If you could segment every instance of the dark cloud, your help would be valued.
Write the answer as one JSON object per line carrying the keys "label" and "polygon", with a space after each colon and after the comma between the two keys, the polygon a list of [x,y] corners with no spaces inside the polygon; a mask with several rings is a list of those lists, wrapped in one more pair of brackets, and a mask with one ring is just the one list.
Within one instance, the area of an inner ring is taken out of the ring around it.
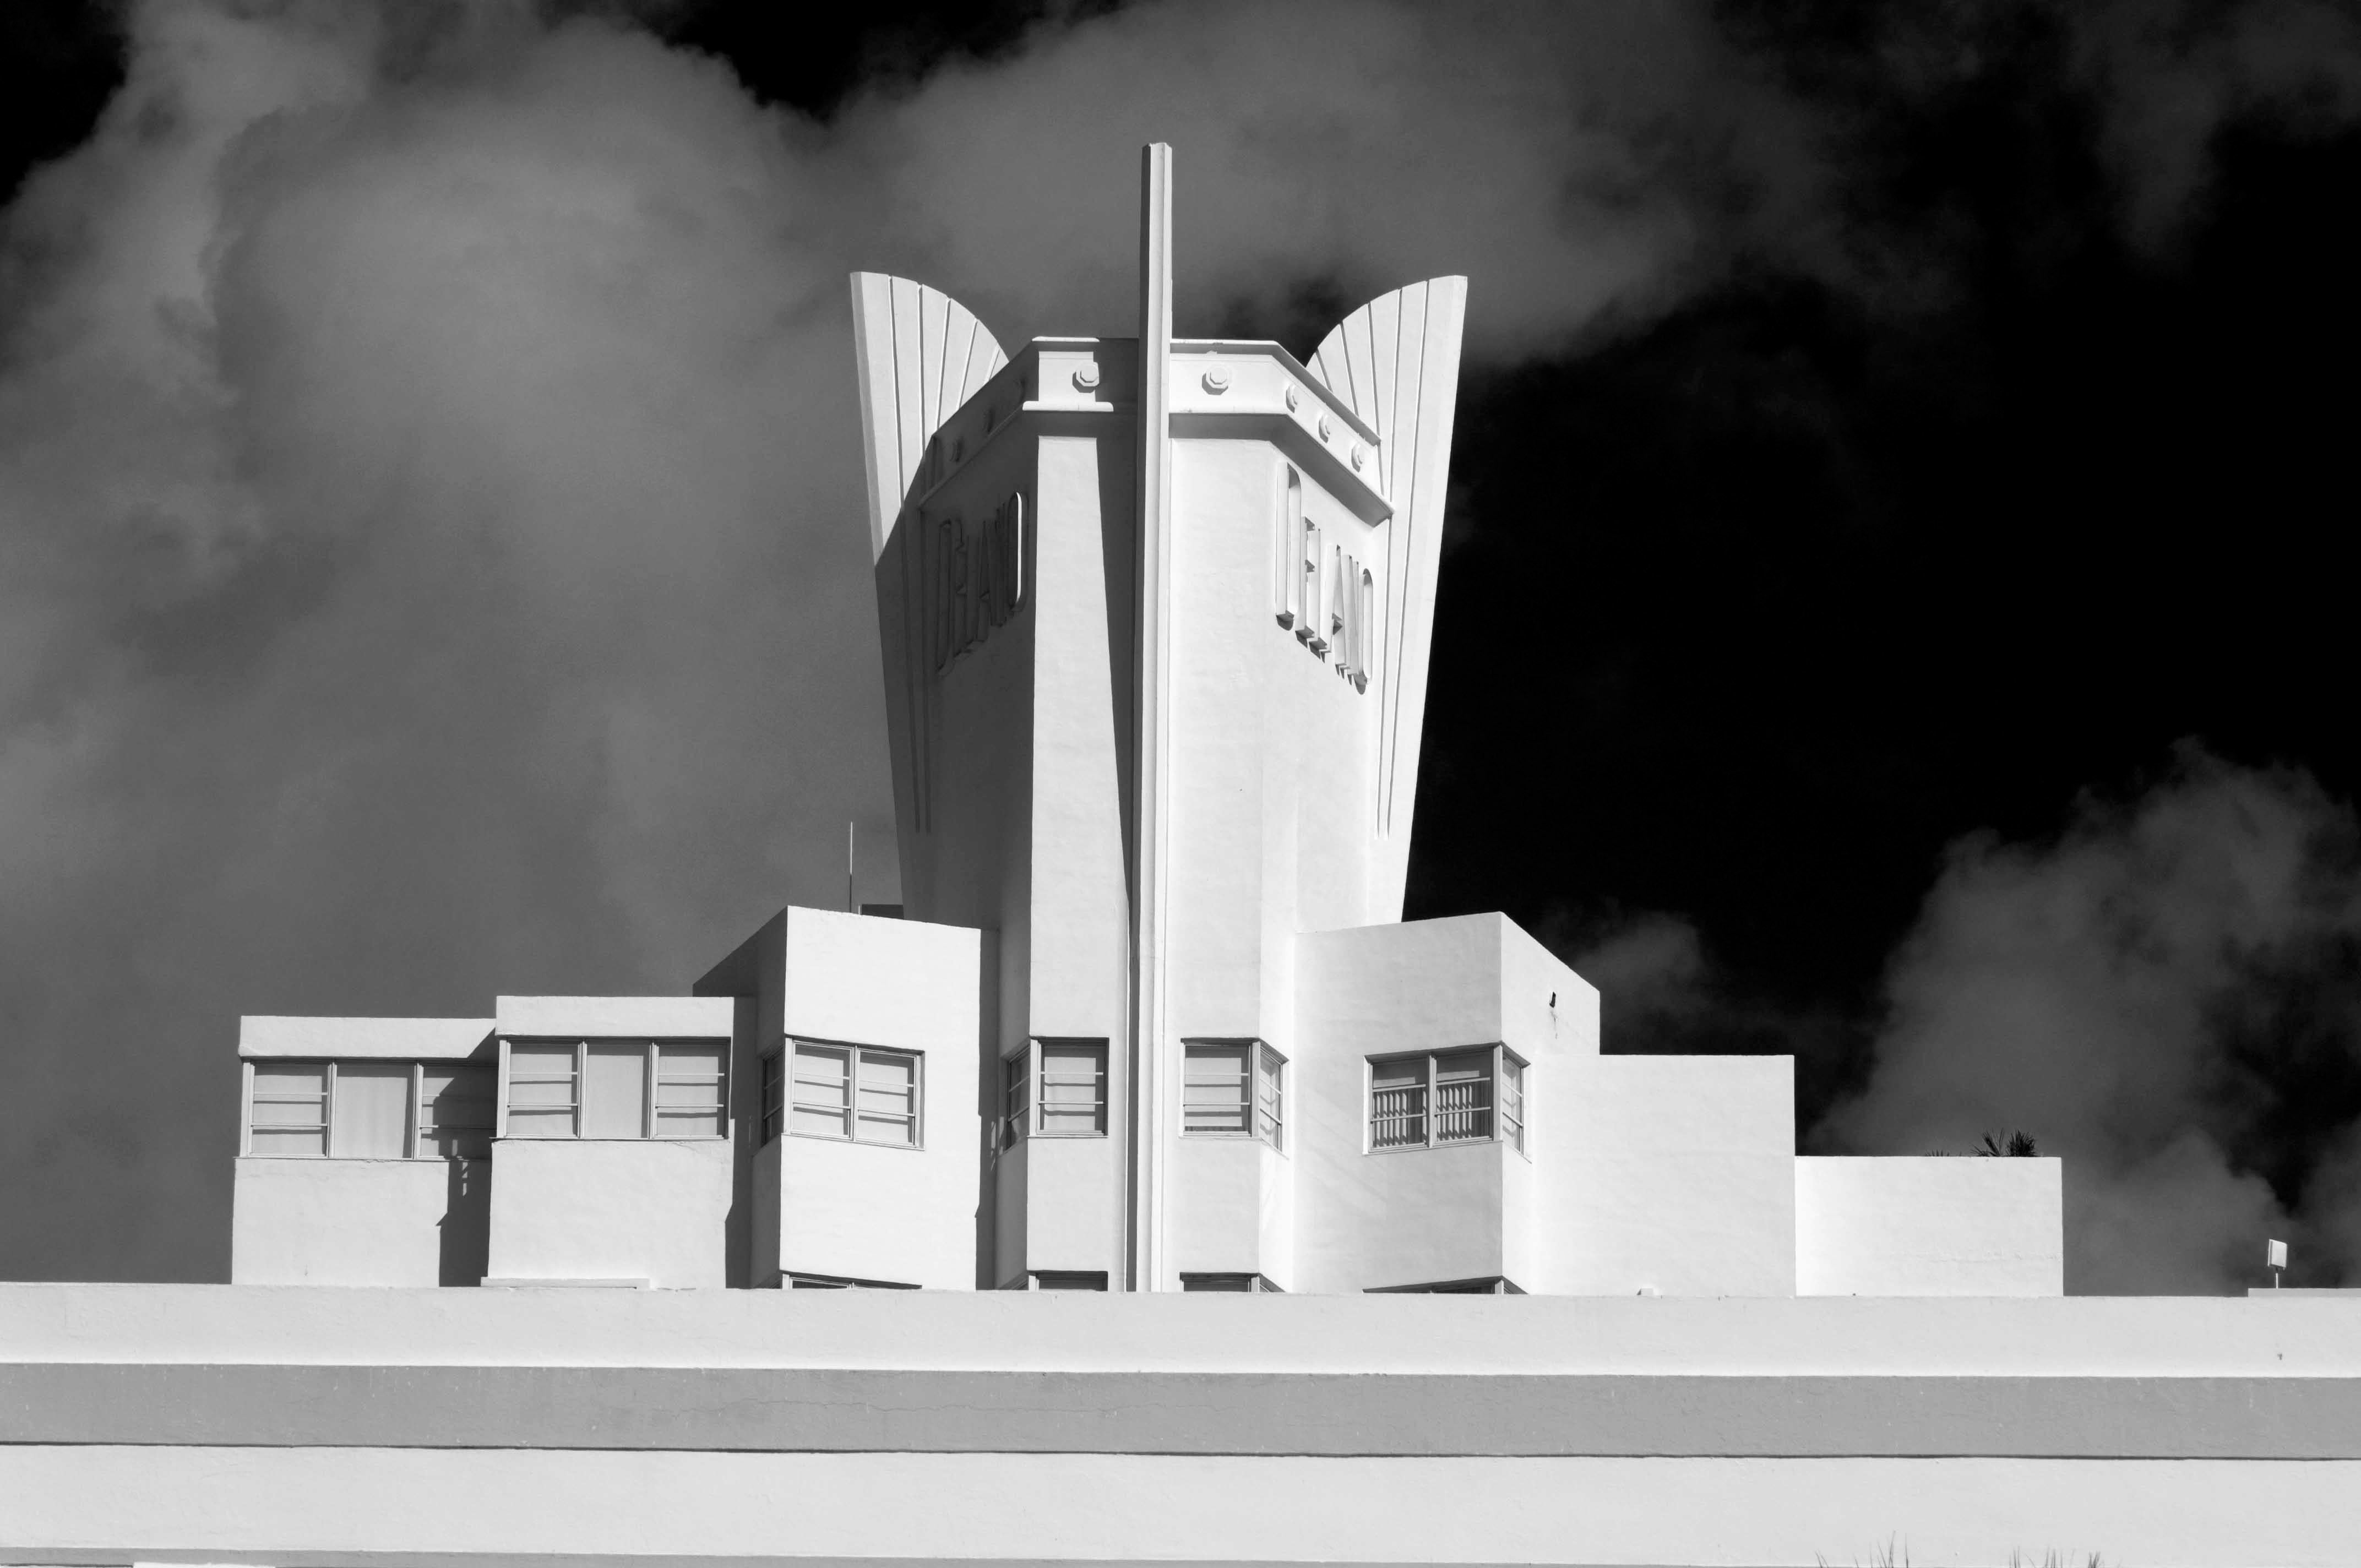
{"label": "dark cloud", "polygon": [[[2202,725],[2118,676],[2136,645],[2156,687],[2213,692],[2266,755],[2312,706],[2220,672],[2316,661],[2323,577],[2288,584],[2297,460],[2257,477],[2245,453],[2321,447],[2345,416],[2231,356],[2315,331],[2247,280],[2295,269],[2305,311],[2338,296],[2343,241],[2301,227],[2317,173],[2241,174],[2244,148],[2317,141],[2332,172],[2354,116],[2351,17],[2326,6],[1004,5],[972,27],[918,22],[880,49],[761,63],[725,5],[247,4],[131,5],[126,77],[85,143],[26,182],[0,232],[0,1021],[18,1135],[0,1146],[0,1274],[211,1277],[224,1268],[237,1013],[478,1011],[495,991],[677,989],[780,901],[837,897],[841,822],[860,818],[872,866],[891,854],[842,275],[884,267],[951,289],[1000,334],[1129,330],[1137,146],[1179,147],[1182,328],[1311,338],[1360,297],[1431,272],[1471,272],[1470,358],[1411,913],[1504,906],[1584,956],[1622,1048],[1792,1050],[1823,1143],[1905,1153],[2021,1124],[2072,1160],[2077,1287],[2221,1284],[2262,1224],[2290,1224],[2321,1268],[2361,1268],[2361,1137],[2352,1114],[2345,807],[2301,775],[2193,759],[2157,791],[2040,839],[2062,798]],[[2238,521],[2248,548],[2193,558],[2158,545],[2154,520],[2191,492]],[[2187,365],[2237,367],[2249,424],[2183,417]],[[2214,605],[2275,594],[2282,613],[2210,640],[2182,635]],[[2178,266],[2239,307],[2176,316],[2156,270]],[[2274,203],[2227,258],[2210,219],[2261,192]],[[2111,493],[2049,471],[2067,451],[2148,488]],[[827,117],[755,97],[790,82]],[[2084,743],[2101,705],[2127,738]]]}
{"label": "dark cloud", "polygon": [[856,265],[909,271],[956,291],[1009,342],[1037,331],[1127,330],[1137,144],[1158,137],[1180,145],[1185,317],[1281,319],[1308,291],[1339,299],[1438,270],[1484,270],[1473,323],[1485,353],[1562,341],[1609,309],[1644,310],[1706,269],[1737,188],[1763,208],[1796,201],[1810,173],[1781,116],[1696,13],[1637,5],[1520,16],[1396,5],[1146,7],[1042,20],[980,63],[953,55],[844,97],[827,124],[753,102],[729,67],[600,8],[552,24],[525,5],[135,5],[125,79],[85,145],[32,178],[6,216],[0,356],[0,1014],[20,1133],[1,1152],[0,1272],[216,1277],[225,1258],[235,1018],[240,1012],[474,1013],[497,991],[678,989],[781,901],[835,899],[843,821],[863,823],[873,897],[891,894],[890,840],[843,280]]}

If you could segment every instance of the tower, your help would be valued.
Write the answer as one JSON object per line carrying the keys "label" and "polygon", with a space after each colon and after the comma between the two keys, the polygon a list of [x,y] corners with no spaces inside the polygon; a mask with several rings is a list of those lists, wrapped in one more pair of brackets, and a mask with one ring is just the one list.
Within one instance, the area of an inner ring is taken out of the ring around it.
{"label": "tower", "polygon": [[972,313],[931,287],[872,273],[853,278],[855,334],[904,896],[912,918],[996,931],[986,989],[983,1081],[1029,1120],[993,1168],[992,1273],[1170,1289],[1192,1261],[1175,1235],[1231,1233],[1228,1256],[1276,1255],[1289,1245],[1290,1168],[1249,1140],[1181,1142],[1192,1075],[1292,1055],[1298,933],[1399,921],[1407,866],[1465,295],[1459,277],[1416,283],[1367,303],[1334,328],[1307,366],[1275,343],[1178,339],[1171,333],[1170,149],[1158,144],[1143,152],[1139,335],[1133,339],[1036,338],[1011,357]]}

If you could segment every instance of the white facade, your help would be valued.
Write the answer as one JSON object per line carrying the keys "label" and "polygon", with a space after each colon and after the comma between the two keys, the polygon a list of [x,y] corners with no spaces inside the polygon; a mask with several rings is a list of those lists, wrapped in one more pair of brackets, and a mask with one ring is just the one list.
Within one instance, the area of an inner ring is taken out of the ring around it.
{"label": "white facade", "polygon": [[1466,280],[1414,283],[1352,313],[1305,366],[1277,345],[1171,337],[1168,183],[1151,151],[1143,218],[1142,334],[1133,340],[1040,338],[1010,354],[949,297],[903,279],[855,277],[854,319],[906,919],[786,909],[679,998],[500,998],[491,1020],[246,1020],[247,1111],[236,1189],[237,1282],[1273,1290],[1316,1293],[1432,1289],[1587,1295],[2058,1294],[2062,1283],[2059,1173],[2054,1160],[1797,1161],[1787,1058],[1602,1057],[1597,992],[1499,915],[1401,923]]}

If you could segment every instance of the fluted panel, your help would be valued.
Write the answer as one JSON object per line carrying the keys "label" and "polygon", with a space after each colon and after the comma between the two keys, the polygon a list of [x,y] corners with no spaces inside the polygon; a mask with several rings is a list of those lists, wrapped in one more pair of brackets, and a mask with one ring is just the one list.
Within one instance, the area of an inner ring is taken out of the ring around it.
{"label": "fluted panel", "polygon": [[862,445],[873,558],[882,554],[905,499],[919,475],[930,438],[950,416],[1008,361],[997,341],[964,306],[938,291],[905,279],[866,272],[852,274],[851,288],[862,425]]}

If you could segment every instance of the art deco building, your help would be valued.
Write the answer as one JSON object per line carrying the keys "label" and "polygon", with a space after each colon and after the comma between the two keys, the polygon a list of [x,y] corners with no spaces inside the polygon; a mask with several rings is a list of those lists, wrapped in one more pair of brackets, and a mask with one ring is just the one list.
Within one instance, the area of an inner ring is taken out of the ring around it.
{"label": "art deco building", "polygon": [[233,1274],[241,1283],[484,1284],[1580,1294],[2056,1294],[2060,1288],[2059,1170],[2054,1160],[1797,1158],[1789,1058],[1601,1055],[1598,992],[1501,915],[1402,922],[1466,280],[1416,282],[1354,311],[1303,364],[1276,344],[1172,337],[1166,189],[1152,165],[1143,227],[1141,336],[1035,339],[1010,356],[970,312],[928,286],[870,273],[853,279],[853,313],[904,903],[896,917],[789,907],[677,997],[504,997],[478,1019],[247,1018]]}
{"label": "art deco building", "polygon": [[0,1284],[0,1564],[244,1563],[285,1568],[821,1568],[1132,1563],[1279,1565],[1998,1563],[2052,1548],[2193,1568],[2361,1560],[2361,1305],[2290,1289],[2253,1301],[2061,1297],[2059,1166],[2044,1158],[1796,1158],[1788,1060],[1602,1055],[1595,990],[1499,915],[1401,922],[1464,291],[1455,278],[1412,285],[1353,313],[1303,365],[1274,345],[1171,338],[1165,150],[1149,149],[1137,339],[1036,339],[1011,358],[964,309],[917,283],[862,275],[853,297],[906,917],[789,907],[677,997],[506,997],[463,1019],[247,1018],[232,1285]]}

